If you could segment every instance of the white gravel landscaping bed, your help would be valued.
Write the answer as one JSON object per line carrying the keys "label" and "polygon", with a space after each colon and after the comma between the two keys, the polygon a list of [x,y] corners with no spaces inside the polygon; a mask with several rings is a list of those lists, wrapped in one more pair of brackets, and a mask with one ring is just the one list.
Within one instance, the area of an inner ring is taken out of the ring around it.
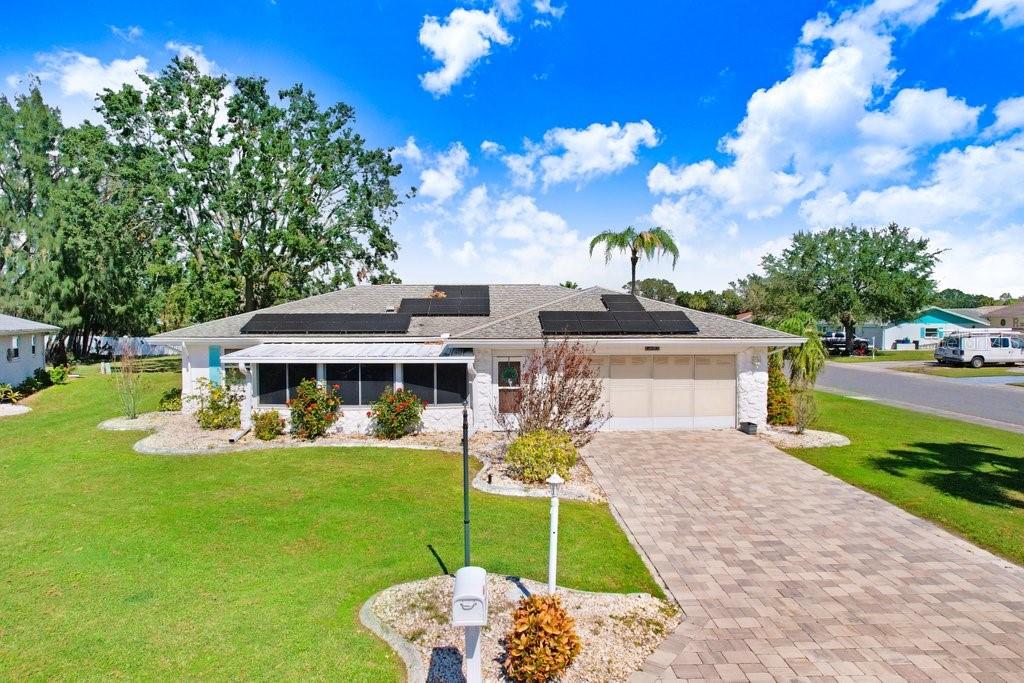
{"label": "white gravel landscaping bed", "polygon": [[30,412],[31,408],[27,406],[5,403],[0,405],[0,418],[14,416],[24,414]]}
{"label": "white gravel landscaping bed", "polygon": [[[575,621],[582,648],[578,657],[560,680],[566,683],[625,680],[642,666],[647,657],[680,623],[679,611],[669,603],[644,593],[634,594],[592,593],[559,589],[563,604]],[[418,652],[428,683],[462,682],[463,630],[450,625],[450,609],[454,579],[450,576],[440,576],[388,588],[371,599],[370,609],[375,617],[410,646],[402,649]],[[500,664],[504,651],[501,641],[511,625],[511,615],[519,599],[529,592],[546,592],[546,586],[535,581],[489,574],[487,584],[489,619],[482,636],[483,678],[487,681],[505,681]]]}
{"label": "white gravel landscaping bed", "polygon": [[[505,495],[528,497],[550,497],[549,487],[545,484],[528,484],[518,480],[509,475],[506,463],[502,460],[490,461],[488,466],[481,470],[474,479],[473,486],[481,491]],[[572,469],[569,478],[560,488],[559,497],[565,499],[599,502],[606,501],[606,495],[594,478],[582,455]]]}
{"label": "white gravel landscaping bed", "polygon": [[849,439],[843,435],[826,431],[807,429],[801,434],[796,433],[796,427],[778,426],[772,426],[758,431],[758,436],[779,448],[811,448],[845,446],[851,443]]}

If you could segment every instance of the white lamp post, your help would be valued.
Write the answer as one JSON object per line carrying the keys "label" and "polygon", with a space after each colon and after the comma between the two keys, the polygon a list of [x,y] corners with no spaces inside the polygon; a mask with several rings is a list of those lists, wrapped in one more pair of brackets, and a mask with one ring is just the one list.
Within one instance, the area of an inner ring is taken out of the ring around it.
{"label": "white lamp post", "polygon": [[549,593],[554,593],[556,589],[557,545],[558,538],[559,490],[565,480],[555,471],[546,481],[551,489],[550,526],[549,565],[548,574],[548,587]]}

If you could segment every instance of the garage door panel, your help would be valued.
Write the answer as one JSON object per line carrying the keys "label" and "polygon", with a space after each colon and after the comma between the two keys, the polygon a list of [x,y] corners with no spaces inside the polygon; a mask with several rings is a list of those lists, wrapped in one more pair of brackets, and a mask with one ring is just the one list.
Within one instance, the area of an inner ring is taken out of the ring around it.
{"label": "garage door panel", "polygon": [[735,358],[731,356],[659,356],[614,356],[607,359],[602,366],[606,398],[615,428],[636,429],[659,428],[664,429],[730,426],[735,419]]}
{"label": "garage door panel", "polygon": [[695,417],[732,417],[735,413],[736,390],[735,385],[735,358],[731,356],[705,356],[696,358],[695,373],[695,395],[694,399]]}
{"label": "garage door panel", "polygon": [[652,416],[657,418],[664,417],[688,417],[693,415],[693,356],[656,356],[653,360]]}
{"label": "garage door panel", "polygon": [[651,397],[650,392],[652,367],[651,358],[637,356],[611,357],[609,372],[610,404],[611,414],[615,417],[649,417]]}

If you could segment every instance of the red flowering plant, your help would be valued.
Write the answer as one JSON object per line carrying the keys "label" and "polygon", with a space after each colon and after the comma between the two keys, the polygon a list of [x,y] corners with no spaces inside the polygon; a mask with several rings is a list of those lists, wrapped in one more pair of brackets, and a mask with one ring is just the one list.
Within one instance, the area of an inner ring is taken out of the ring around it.
{"label": "red flowering plant", "polygon": [[329,428],[342,414],[339,409],[341,405],[341,400],[338,394],[338,384],[331,387],[321,387],[315,380],[307,379],[300,383],[293,398],[288,403],[291,415],[291,432],[300,439],[311,440],[324,436]]}
{"label": "red flowering plant", "polygon": [[414,430],[420,425],[422,412],[428,403],[408,390],[387,388],[372,405],[368,415],[372,420],[372,428],[375,435],[381,438],[390,439],[400,438]]}

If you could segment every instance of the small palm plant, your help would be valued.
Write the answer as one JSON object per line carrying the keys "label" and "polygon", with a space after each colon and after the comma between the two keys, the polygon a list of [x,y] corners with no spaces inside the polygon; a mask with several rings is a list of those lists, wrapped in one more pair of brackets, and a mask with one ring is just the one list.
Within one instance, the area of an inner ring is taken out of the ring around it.
{"label": "small palm plant", "polygon": [[590,255],[599,245],[604,244],[606,263],[610,262],[615,252],[626,252],[630,253],[631,269],[631,294],[636,295],[636,268],[642,254],[650,259],[657,255],[667,254],[672,256],[673,269],[678,261],[679,250],[671,233],[663,228],[657,226],[643,231],[630,226],[621,231],[604,231],[595,236],[590,242]]}

